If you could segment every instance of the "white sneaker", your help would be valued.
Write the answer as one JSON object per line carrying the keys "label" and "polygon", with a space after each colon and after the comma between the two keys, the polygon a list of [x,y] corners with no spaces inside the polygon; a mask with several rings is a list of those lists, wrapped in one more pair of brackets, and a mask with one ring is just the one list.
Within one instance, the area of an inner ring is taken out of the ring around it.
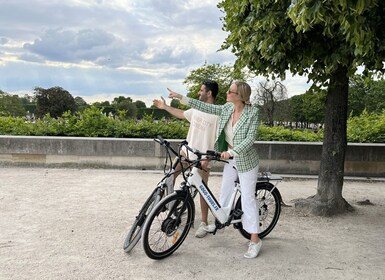
{"label": "white sneaker", "polygon": [[195,233],[195,237],[200,238],[202,238],[206,236],[207,234],[207,229],[206,231],[207,225],[205,222],[201,222],[200,226],[199,227]]}
{"label": "white sneaker", "polygon": [[209,224],[211,225],[207,225],[205,228],[205,230],[208,234],[209,233],[215,232],[214,231],[216,227],[215,224]]}
{"label": "white sneaker", "polygon": [[252,242],[249,243],[248,251],[244,255],[245,258],[255,258],[257,257],[262,245],[262,239],[261,241],[260,239],[258,243]]}

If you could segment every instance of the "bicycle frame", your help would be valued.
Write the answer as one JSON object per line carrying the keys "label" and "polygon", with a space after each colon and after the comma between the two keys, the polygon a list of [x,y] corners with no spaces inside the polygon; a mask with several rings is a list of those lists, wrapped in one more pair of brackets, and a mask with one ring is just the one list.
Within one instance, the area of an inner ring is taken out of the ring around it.
{"label": "bicycle frame", "polygon": [[[235,182],[235,185],[230,199],[227,206],[221,206],[215,197],[202,179],[198,171],[199,169],[194,166],[190,175],[187,182],[190,187],[194,186],[202,196],[208,205],[212,213],[217,220],[222,224],[226,224],[229,220],[230,215],[232,210],[234,209],[235,205],[236,198],[238,193],[240,193],[240,187],[239,183]],[[235,223],[239,221],[231,221]]]}

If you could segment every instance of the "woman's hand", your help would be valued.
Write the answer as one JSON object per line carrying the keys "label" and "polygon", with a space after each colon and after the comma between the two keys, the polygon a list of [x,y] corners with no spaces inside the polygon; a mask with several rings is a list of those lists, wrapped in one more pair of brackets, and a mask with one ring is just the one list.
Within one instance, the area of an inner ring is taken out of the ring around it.
{"label": "woman's hand", "polygon": [[201,166],[204,171],[208,171],[209,161],[207,160],[202,160],[201,162]]}
{"label": "woman's hand", "polygon": [[171,98],[182,99],[183,96],[182,95],[175,92],[168,88],[166,89],[170,92],[169,93],[168,97]]}
{"label": "woman's hand", "polygon": [[222,152],[221,154],[221,158],[225,160],[227,160],[231,158],[232,156],[229,152],[225,151],[227,152]]}

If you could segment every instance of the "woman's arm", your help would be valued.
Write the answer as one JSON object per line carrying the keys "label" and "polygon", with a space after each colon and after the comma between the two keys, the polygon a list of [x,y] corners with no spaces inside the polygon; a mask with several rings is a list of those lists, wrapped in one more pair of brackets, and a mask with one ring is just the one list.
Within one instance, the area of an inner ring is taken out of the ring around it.
{"label": "woman's arm", "polygon": [[203,112],[216,115],[220,115],[222,112],[222,105],[218,105],[206,103],[198,100],[186,97],[187,105],[188,105],[193,108]]}
{"label": "woman's arm", "polygon": [[222,105],[216,105],[203,102],[195,99],[189,98],[180,94],[177,93],[169,89],[169,98],[175,98],[180,99],[182,104],[187,105],[193,108],[203,112],[210,113],[208,114],[220,115],[222,111]]}

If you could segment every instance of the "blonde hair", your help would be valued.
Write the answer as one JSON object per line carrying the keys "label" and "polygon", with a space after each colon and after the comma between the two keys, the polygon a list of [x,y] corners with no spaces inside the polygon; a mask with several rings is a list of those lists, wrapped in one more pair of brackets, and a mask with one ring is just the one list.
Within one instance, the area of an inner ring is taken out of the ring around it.
{"label": "blonde hair", "polygon": [[250,102],[251,88],[249,84],[245,82],[241,81],[235,81],[233,82],[236,86],[237,84],[237,92],[240,97],[241,101],[246,104],[251,104]]}

